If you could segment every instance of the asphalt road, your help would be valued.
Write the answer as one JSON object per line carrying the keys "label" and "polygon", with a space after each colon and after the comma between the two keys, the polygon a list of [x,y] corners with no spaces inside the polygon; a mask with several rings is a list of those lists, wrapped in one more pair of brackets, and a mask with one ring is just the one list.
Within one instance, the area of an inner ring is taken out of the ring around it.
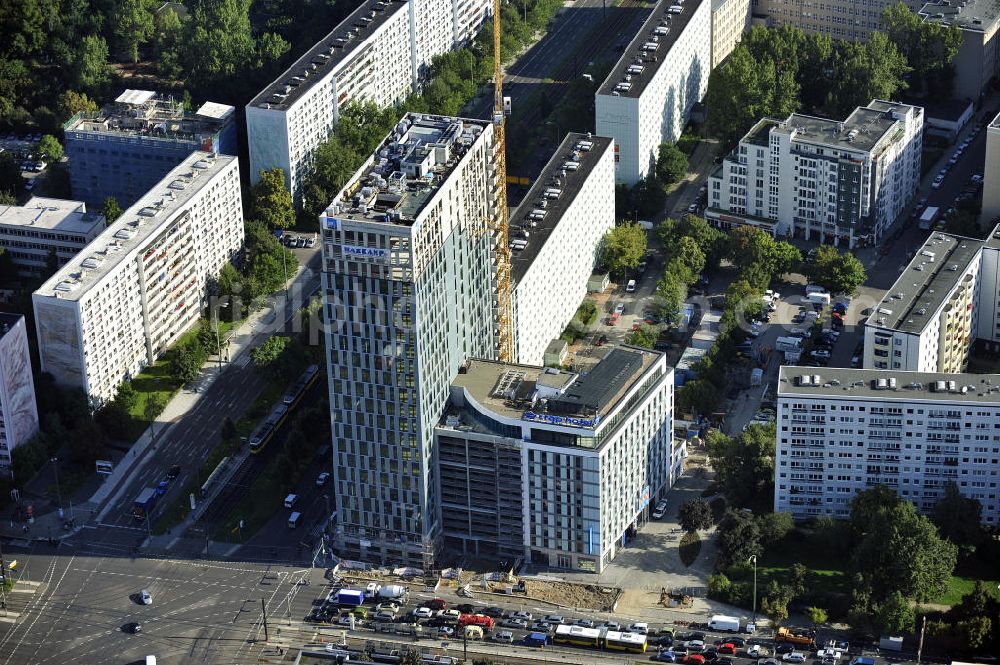
{"label": "asphalt road", "polygon": [[[123,483],[111,496],[112,504],[101,522],[87,525],[71,539],[74,545],[85,547],[94,554],[123,554],[143,541],[147,533],[146,525],[132,517],[132,503],[144,487],[156,487],[173,465],[181,465],[181,474],[159,500],[153,514],[154,522],[158,511],[176,501],[180,492],[218,441],[222,424],[227,416],[235,421],[266,386],[249,361],[249,352],[245,351],[222,365],[221,373],[209,383],[203,380],[217,370],[211,366],[192,387],[198,394],[196,404],[179,420],[166,427],[164,432],[158,432],[154,447],[145,453],[150,458],[140,470],[129,475]],[[318,284],[320,261],[319,248],[296,250],[301,260],[317,274],[304,290],[308,294]],[[207,387],[200,387],[198,383],[207,383]],[[289,318],[295,315],[294,311],[289,313]]]}
{"label": "asphalt road", "polygon": [[[306,571],[241,563],[221,564],[215,562],[92,557],[61,548],[55,553],[17,554],[22,578],[40,583],[16,624],[0,624],[0,665],[41,665],[71,662],[92,665],[118,665],[140,661],[152,653],[162,665],[181,663],[255,663],[264,645],[255,642],[263,638],[261,598],[271,621],[306,587],[297,584]],[[152,605],[141,605],[136,598],[141,589],[149,589],[153,600]],[[142,624],[140,634],[125,633],[121,627],[130,621]]]}

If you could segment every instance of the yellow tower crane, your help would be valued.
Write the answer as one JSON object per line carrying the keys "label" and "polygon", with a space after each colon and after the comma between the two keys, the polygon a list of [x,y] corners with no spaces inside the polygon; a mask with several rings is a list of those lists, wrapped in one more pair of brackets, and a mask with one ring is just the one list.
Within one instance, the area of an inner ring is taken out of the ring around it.
{"label": "yellow tower crane", "polygon": [[496,245],[496,290],[498,337],[498,357],[501,362],[514,362],[511,272],[511,250],[509,244],[509,234],[506,184],[507,180],[505,153],[505,119],[507,110],[502,87],[503,71],[501,59],[501,0],[493,0],[494,87],[494,111],[495,155],[497,187],[497,212],[494,223],[494,241]]}

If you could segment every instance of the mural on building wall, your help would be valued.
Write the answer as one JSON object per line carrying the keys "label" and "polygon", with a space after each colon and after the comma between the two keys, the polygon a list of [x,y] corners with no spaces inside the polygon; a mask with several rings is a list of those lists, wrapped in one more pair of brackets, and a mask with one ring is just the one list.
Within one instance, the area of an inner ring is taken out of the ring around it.
{"label": "mural on building wall", "polygon": [[10,332],[4,336],[4,343],[0,353],[3,357],[2,370],[6,409],[4,424],[9,440],[17,445],[34,435],[38,426],[38,417],[33,386],[27,340],[23,320]]}
{"label": "mural on building wall", "polygon": [[37,304],[35,309],[40,351],[43,370],[53,375],[59,384],[83,387],[82,365],[80,341],[77,331],[76,317],[69,315],[69,311],[63,307]]}

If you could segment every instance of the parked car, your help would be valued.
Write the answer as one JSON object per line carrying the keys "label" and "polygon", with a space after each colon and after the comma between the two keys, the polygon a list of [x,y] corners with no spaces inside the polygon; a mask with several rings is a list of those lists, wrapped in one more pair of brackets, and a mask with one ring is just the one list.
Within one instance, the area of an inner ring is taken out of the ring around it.
{"label": "parked car", "polygon": [[625,291],[628,293],[636,292],[635,291],[637,287],[637,281],[633,279],[628,281]]}
{"label": "parked car", "polygon": [[122,632],[133,634],[139,634],[141,631],[141,624],[137,622],[131,622],[124,624],[121,628]]}
{"label": "parked car", "polygon": [[781,656],[784,662],[797,663],[804,663],[806,659],[805,653],[800,652],[792,651]]}
{"label": "parked car", "polygon": [[437,633],[438,637],[442,637],[447,638],[453,636],[455,631],[453,627],[447,626],[443,626],[438,629]]}
{"label": "parked car", "polygon": [[480,612],[487,616],[494,618],[502,618],[505,613],[503,609],[499,607],[487,607]]}
{"label": "parked car", "polygon": [[528,621],[532,621],[533,616],[531,612],[521,611],[517,611],[512,614],[512,617],[515,618],[523,619]]}
{"label": "parked car", "polygon": [[427,618],[431,618],[433,614],[433,610],[428,607],[419,607],[413,610],[413,616],[419,619]]}
{"label": "parked car", "polygon": [[576,626],[587,628],[593,628],[595,624],[593,620],[584,618],[581,618],[574,622]]}
{"label": "parked car", "polygon": [[703,640],[699,640],[689,640],[684,643],[687,649],[691,651],[702,652],[705,648],[705,644]]}
{"label": "parked car", "polygon": [[438,598],[434,598],[426,604],[426,607],[438,611],[448,609],[448,604],[444,599]]}
{"label": "parked car", "polygon": [[534,632],[539,632],[548,633],[553,631],[554,629],[553,625],[547,622],[543,621],[537,621],[531,625],[530,629]]}
{"label": "parked car", "polygon": [[554,615],[547,615],[543,617],[542,622],[549,623],[555,625],[559,625],[565,622],[565,618],[561,615]]}
{"label": "parked car", "polygon": [[507,628],[526,629],[528,625],[528,620],[523,618],[515,617],[511,617],[500,622],[500,626]]}
{"label": "parked car", "polygon": [[146,605],[151,605],[153,601],[151,594],[148,589],[142,589],[139,594],[139,599],[141,604]]}
{"label": "parked car", "polygon": [[456,605],[454,608],[459,614],[464,613],[468,614],[472,614],[476,612],[476,608],[472,605],[467,603]]}
{"label": "parked car", "polygon": [[510,644],[514,643],[513,642],[513,633],[509,631],[503,631],[496,633],[493,637],[494,641]]}
{"label": "parked car", "polygon": [[671,650],[665,650],[659,652],[652,657],[652,660],[658,662],[667,662],[672,663],[676,662],[677,654]]}
{"label": "parked car", "polygon": [[775,654],[786,654],[794,651],[794,645],[786,642],[775,645]]}
{"label": "parked car", "polygon": [[317,476],[316,483],[317,486],[324,486],[328,480],[330,476],[330,472],[322,472]]}
{"label": "parked car", "polygon": [[685,665],[705,665],[706,659],[700,654],[695,653],[686,655],[683,661]]}
{"label": "parked car", "polygon": [[698,631],[693,631],[687,633],[683,635],[678,638],[684,641],[697,640],[704,642],[705,638],[705,633]]}

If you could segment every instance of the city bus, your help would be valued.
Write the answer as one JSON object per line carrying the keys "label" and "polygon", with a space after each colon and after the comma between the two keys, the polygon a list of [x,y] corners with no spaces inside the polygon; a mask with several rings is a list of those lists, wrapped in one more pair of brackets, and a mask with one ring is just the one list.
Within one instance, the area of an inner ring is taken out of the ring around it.
{"label": "city bus", "polygon": [[557,644],[566,644],[587,647],[600,648],[601,629],[588,628],[580,626],[560,625],[556,627],[556,631],[552,641]]}
{"label": "city bus", "polygon": [[608,631],[605,636],[604,641],[605,648],[612,650],[625,651],[635,653],[644,653],[647,648],[647,640],[646,635],[626,632]]}

